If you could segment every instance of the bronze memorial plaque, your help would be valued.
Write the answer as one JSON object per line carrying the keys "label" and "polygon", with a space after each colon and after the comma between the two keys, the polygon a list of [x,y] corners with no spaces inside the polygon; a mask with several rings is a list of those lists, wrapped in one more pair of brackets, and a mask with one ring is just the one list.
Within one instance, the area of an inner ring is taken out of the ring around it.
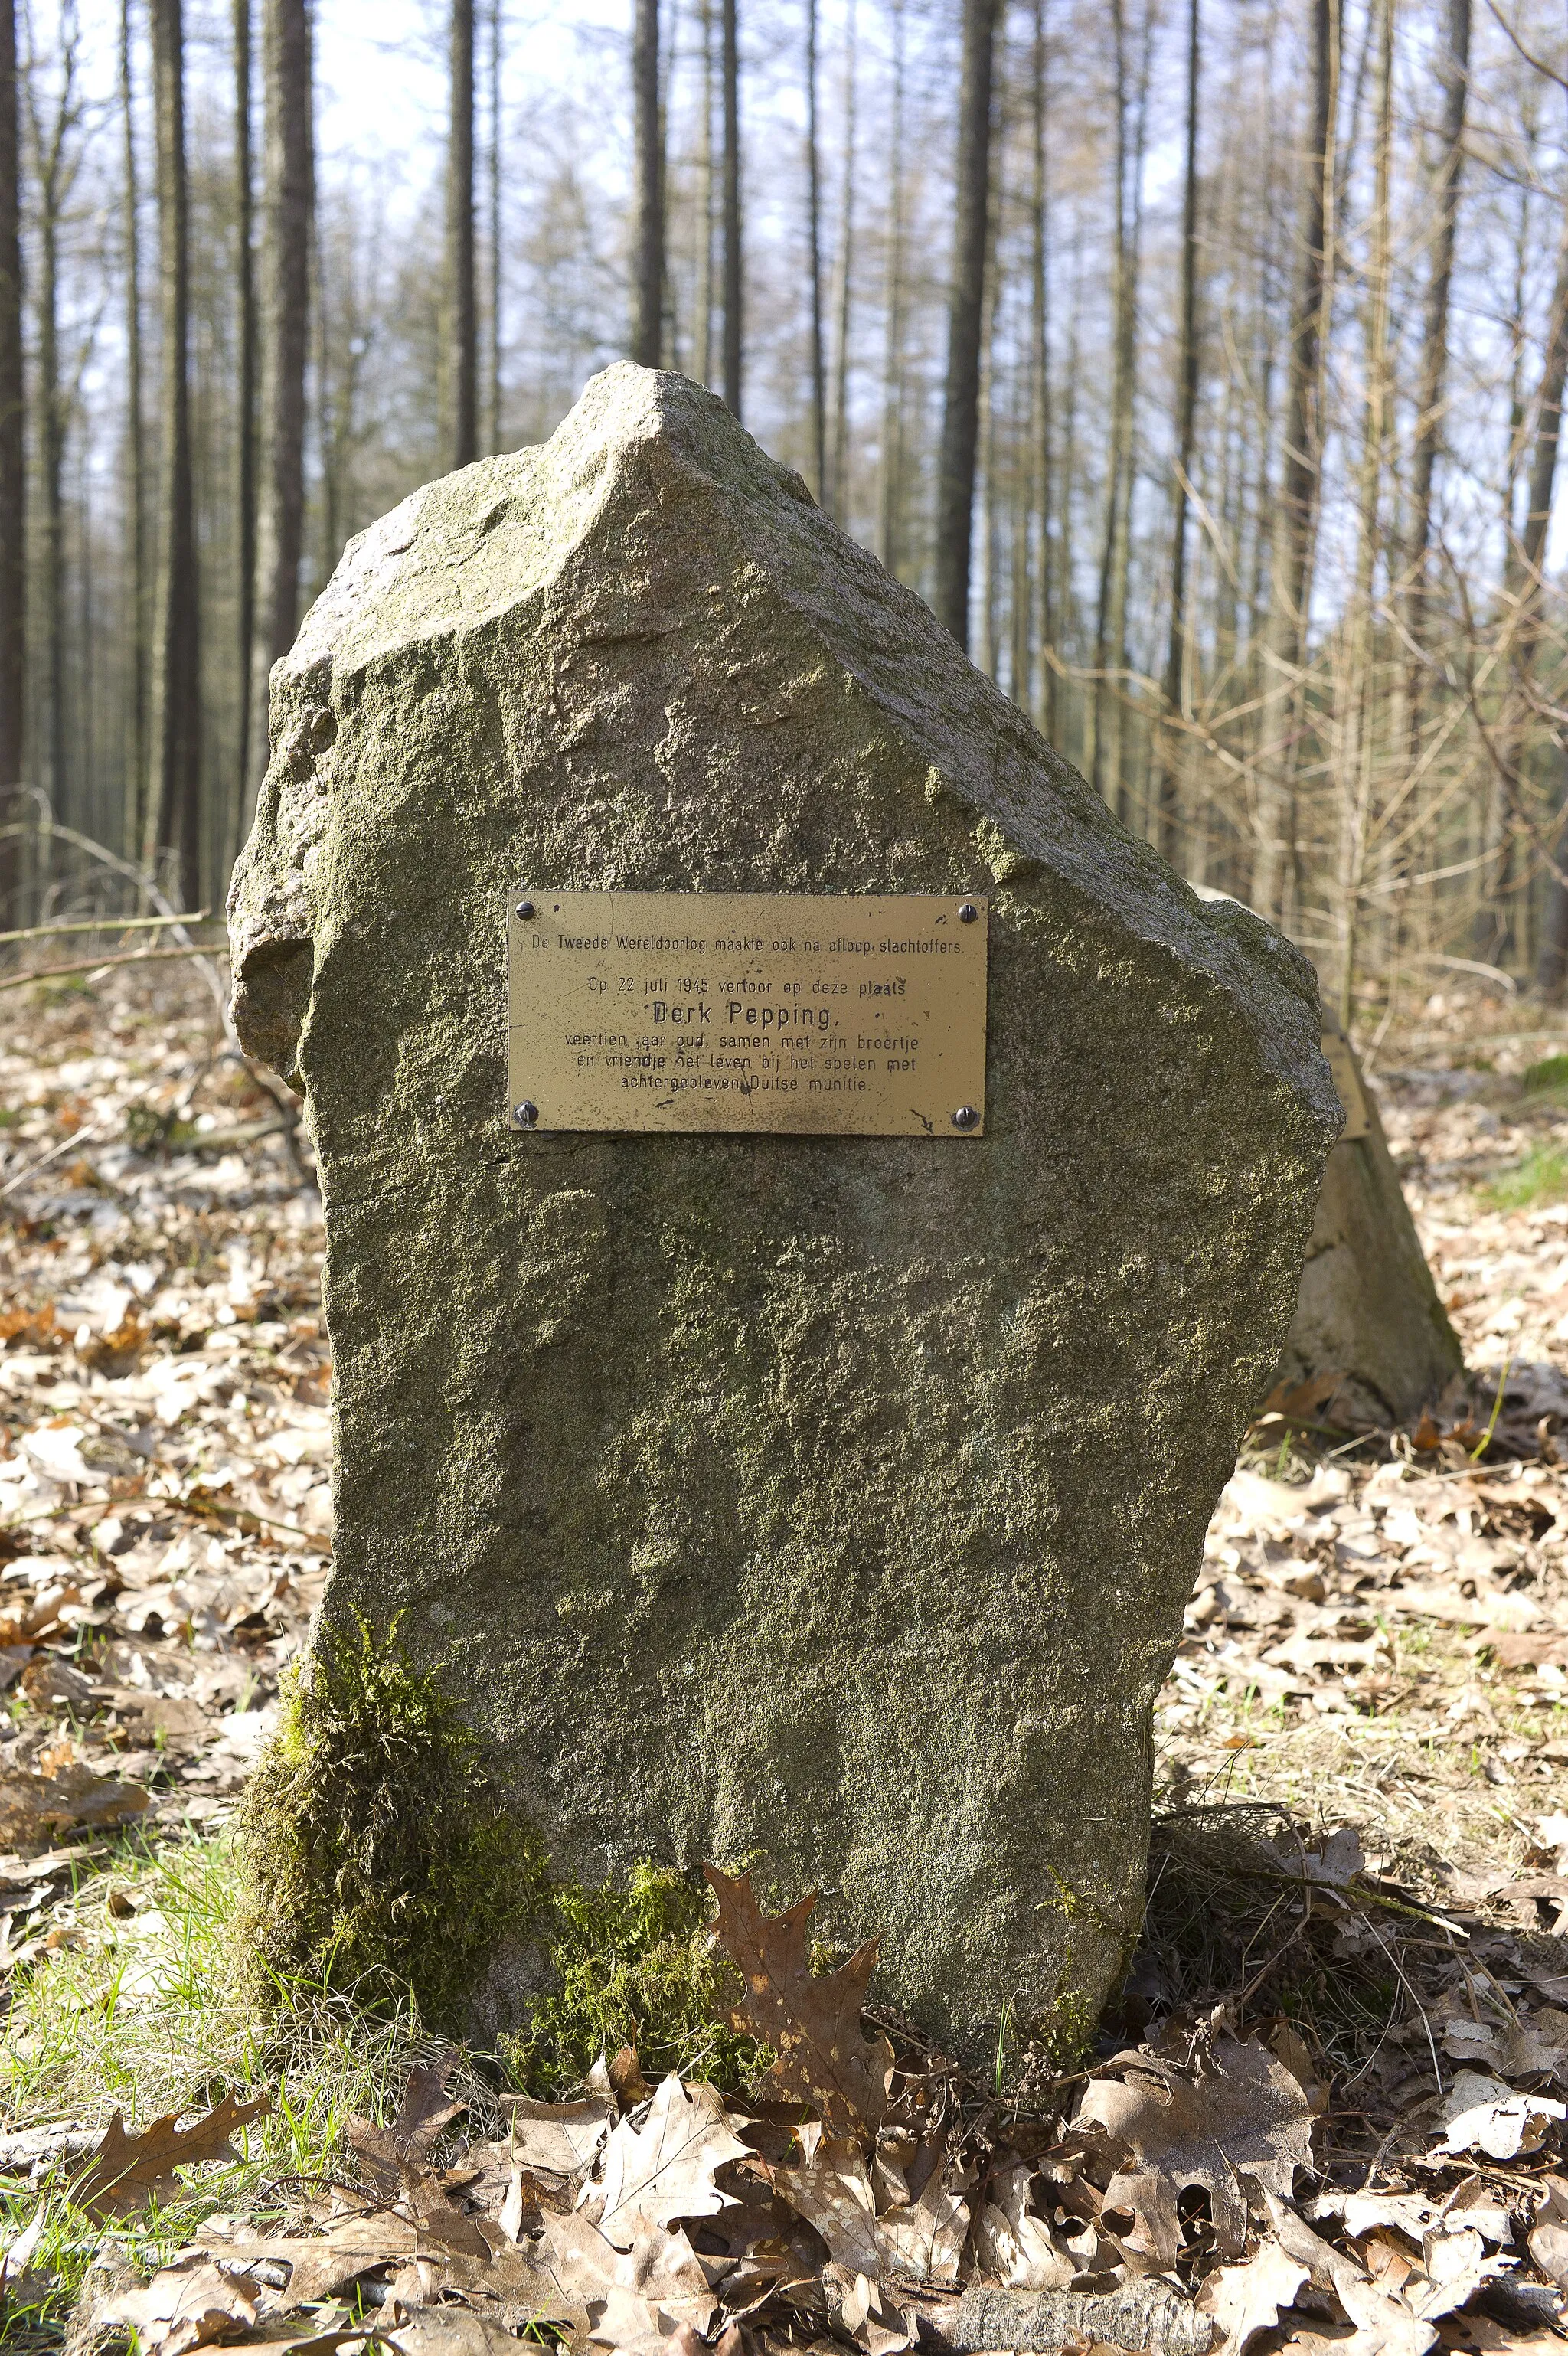
{"label": "bronze memorial plaque", "polygon": [[988,903],[975,897],[552,892],[522,887],[507,899],[509,1121],[525,1130],[708,1131],[972,1138],[984,1132]]}

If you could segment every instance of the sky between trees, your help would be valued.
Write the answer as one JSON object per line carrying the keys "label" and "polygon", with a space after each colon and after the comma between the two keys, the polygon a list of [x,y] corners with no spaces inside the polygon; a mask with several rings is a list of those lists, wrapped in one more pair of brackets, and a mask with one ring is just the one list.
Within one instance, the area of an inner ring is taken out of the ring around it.
{"label": "sky between trees", "polygon": [[[965,270],[955,229],[963,46],[987,0],[736,0],[743,422],[939,610],[955,276],[977,335],[978,393],[969,556],[969,650],[1088,774],[1119,814],[1197,883],[1249,896],[1306,942],[1345,1012],[1372,1021],[1467,958],[1561,988],[1568,936],[1558,843],[1564,797],[1556,421],[1568,348],[1568,22],[1552,1],[1275,0],[997,0],[984,232]],[[214,903],[255,787],[262,641],[320,588],[346,538],[453,458],[455,412],[451,35],[471,0],[318,0],[310,30],[315,195],[296,240],[302,372],[297,569],[276,536],[276,170],[267,140],[277,19],[301,0],[131,0],[126,27],[112,0],[32,0],[17,13],[27,514],[0,541],[26,559],[26,723],[0,763],[60,819]],[[474,439],[480,453],[542,438],[597,368],[635,349],[638,252],[632,0],[474,1]],[[664,238],[659,358],[724,387],[723,0],[657,0]],[[198,663],[171,703],[168,244],[154,99],[157,29],[180,36],[188,187],[189,602]],[[250,16],[254,372],[245,402],[236,24]],[[7,884],[18,906],[58,870],[15,837]],[[817,294],[811,294],[813,16]],[[5,605],[0,580],[0,741],[6,733]],[[134,219],[138,349],[128,311]]]}

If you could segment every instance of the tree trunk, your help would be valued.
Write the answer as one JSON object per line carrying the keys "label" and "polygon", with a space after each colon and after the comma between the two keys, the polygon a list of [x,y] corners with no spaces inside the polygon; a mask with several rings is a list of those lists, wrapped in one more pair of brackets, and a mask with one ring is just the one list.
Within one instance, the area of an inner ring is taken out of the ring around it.
{"label": "tree trunk", "polygon": [[988,216],[992,90],[996,0],[964,0],[954,255],[949,300],[947,367],[938,491],[934,609],[938,618],[967,650],[972,524],[976,477]]}
{"label": "tree trunk", "polygon": [[502,449],[502,327],[503,299],[502,241],[503,31],[503,0],[491,0],[489,59],[490,70],[490,143],[488,161],[489,236],[489,324],[488,447],[493,455]]}
{"label": "tree trunk", "polygon": [[1341,0],[1312,0],[1312,88],[1302,208],[1302,273],[1290,344],[1284,464],[1274,523],[1264,691],[1278,715],[1276,746],[1265,749],[1259,812],[1260,838],[1253,900],[1260,914],[1276,923],[1284,916],[1296,860],[1295,786],[1296,766],[1292,715],[1299,706],[1298,690],[1320,490],[1322,353],[1329,272]]}
{"label": "tree trunk", "polygon": [[154,746],[156,766],[155,844],[176,856],[178,894],[186,906],[195,906],[201,876],[201,719],[198,634],[199,624],[189,402],[189,226],[185,133],[183,0],[151,0],[155,100],[161,316],[162,507],[155,640]]}
{"label": "tree trunk", "polygon": [[854,214],[857,116],[857,47],[856,0],[846,0],[846,108],[838,260],[837,314],[836,325],[834,418],[830,511],[840,522],[847,521],[849,508],[848,393],[854,256]]}
{"label": "tree trunk", "polygon": [[[122,846],[130,860],[140,860],[148,832],[148,611],[139,205],[131,61],[130,0],[122,0],[120,67],[124,139],[126,398],[126,489],[130,621],[129,635],[129,745],[122,824]],[[240,766],[243,773],[245,738],[240,739]]]}
{"label": "tree trunk", "polygon": [[[1520,552],[1521,617],[1515,639],[1518,672],[1524,679],[1533,666],[1540,641],[1540,614],[1546,536],[1550,520],[1561,431],[1562,404],[1568,370],[1568,230],[1565,227],[1560,247],[1550,336],[1538,399],[1536,430]],[[1568,894],[1555,876],[1549,876],[1537,970],[1538,988],[1550,1001],[1558,999],[1568,978]],[[1559,821],[1554,854],[1560,865],[1568,848],[1568,797],[1564,796],[1564,815]]]}
{"label": "tree trunk", "polygon": [[901,555],[903,448],[901,405],[903,332],[903,299],[905,43],[904,0],[892,0],[892,108],[889,161],[891,179],[885,281],[885,324],[883,406],[880,455],[880,524],[881,561],[890,573],[897,572]]}
{"label": "tree trunk", "polygon": [[740,146],[740,107],[737,0],[721,0],[723,146],[723,395],[732,415],[739,421],[741,413],[743,273],[742,269]]}
{"label": "tree trunk", "polygon": [[1047,104],[1044,0],[1035,0],[1032,61],[1031,318],[1032,337],[1030,437],[1038,481],[1039,639],[1040,691],[1035,706],[1045,735],[1054,744],[1057,723],[1057,677],[1053,660],[1056,629],[1051,521],[1053,512],[1052,434],[1050,365],[1046,146]]}
{"label": "tree trunk", "polygon": [[77,118],[75,93],[77,36],[74,17],[61,17],[60,83],[53,116],[47,128],[37,116],[36,87],[28,81],[29,121],[37,186],[37,396],[43,518],[41,582],[46,707],[43,754],[44,781],[56,816],[63,820],[80,819],[70,794],[66,749],[64,463],[71,397],[62,380],[59,334],[60,228],[74,175],[67,146]]}
{"label": "tree trunk", "polygon": [[636,213],[635,312],[633,357],[639,365],[656,369],[661,361],[665,261],[664,181],[660,111],[658,0],[635,0],[634,78]]}
{"label": "tree trunk", "polygon": [[239,334],[236,444],[238,682],[237,745],[234,787],[225,812],[226,839],[221,847],[224,879],[238,850],[244,812],[248,749],[251,739],[251,668],[255,625],[257,510],[256,447],[257,315],[253,245],[253,185],[251,143],[251,65],[252,27],[251,0],[234,0],[236,258]]}
{"label": "tree trunk", "polygon": [[698,262],[696,372],[698,380],[708,385],[712,376],[712,338],[714,295],[715,177],[713,139],[714,89],[712,0],[699,0],[703,50],[702,80],[702,119],[699,152],[701,198],[700,240]]}
{"label": "tree trunk", "polygon": [[1120,538],[1123,481],[1121,427],[1125,389],[1126,291],[1130,262],[1127,209],[1127,91],[1124,0],[1111,0],[1115,110],[1113,284],[1112,293],[1113,373],[1112,400],[1106,443],[1105,497],[1096,610],[1094,674],[1090,703],[1093,750],[1088,770],[1094,791],[1104,798],[1113,798],[1120,758],[1107,779],[1105,752],[1110,698],[1109,678],[1114,634],[1113,607]]}
{"label": "tree trunk", "polygon": [[264,38],[266,174],[263,255],[264,326],[256,614],[252,664],[249,803],[251,807],[267,765],[269,750],[268,683],[272,666],[292,645],[297,626],[304,520],[304,387],[310,311],[309,266],[313,189],[311,49],[307,0],[264,0]]}
{"label": "tree trunk", "polygon": [[1193,461],[1199,375],[1198,292],[1198,151],[1200,53],[1200,0],[1189,0],[1186,140],[1177,445],[1173,502],[1169,630],[1164,683],[1164,702],[1169,728],[1159,753],[1156,794],[1158,851],[1168,864],[1177,866],[1182,849],[1177,721],[1183,710],[1189,640],[1187,604],[1187,554],[1189,478]]}
{"label": "tree trunk", "polygon": [[[806,144],[808,268],[810,308],[811,430],[816,496],[826,509],[829,498],[826,457],[826,372],[821,252],[821,208],[817,52],[818,0],[806,0]],[[897,168],[895,147],[892,168]]]}
{"label": "tree trunk", "polygon": [[[12,818],[25,775],[26,599],[25,507],[25,393],[20,241],[18,103],[15,0],[0,0],[0,824]],[[23,862],[19,837],[0,840],[0,921],[18,922]]]}
{"label": "tree trunk", "polygon": [[[1418,647],[1426,637],[1433,478],[1441,435],[1442,411],[1447,368],[1447,328],[1468,90],[1471,0],[1447,0],[1447,49],[1438,70],[1445,93],[1441,152],[1432,196],[1436,214],[1436,231],[1425,302],[1410,504],[1408,627]],[[1411,664],[1408,712],[1413,755],[1419,740],[1422,664]]]}
{"label": "tree trunk", "polygon": [[452,467],[471,465],[477,456],[477,318],[475,242],[474,129],[475,85],[474,0],[452,0],[450,32],[450,119],[446,191],[446,255],[448,445]]}

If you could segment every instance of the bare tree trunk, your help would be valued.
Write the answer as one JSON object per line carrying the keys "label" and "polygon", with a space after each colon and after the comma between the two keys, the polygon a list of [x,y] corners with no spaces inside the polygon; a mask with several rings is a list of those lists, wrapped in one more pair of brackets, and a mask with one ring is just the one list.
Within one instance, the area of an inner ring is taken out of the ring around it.
{"label": "bare tree trunk", "polygon": [[490,91],[489,95],[490,141],[488,162],[489,235],[489,323],[488,446],[493,455],[502,449],[502,313],[503,309],[502,228],[503,203],[502,186],[504,0],[491,0],[489,33]]}
{"label": "bare tree trunk", "polygon": [[[0,820],[9,817],[25,776],[26,601],[25,508],[25,401],[20,239],[18,102],[15,0],[0,0]],[[0,842],[0,908],[13,923],[18,920],[23,866],[21,840],[9,836]]]}
{"label": "bare tree trunk", "polygon": [[[1177,444],[1172,522],[1170,616],[1164,687],[1165,710],[1171,723],[1183,712],[1189,642],[1187,577],[1189,491],[1194,448],[1200,358],[1198,319],[1198,151],[1200,53],[1200,0],[1189,0],[1187,111]],[[1177,866],[1182,848],[1177,735],[1168,734],[1159,752],[1156,792],[1158,849],[1168,864]]]}
{"label": "bare tree trunk", "polygon": [[660,112],[658,0],[635,0],[634,78],[636,214],[635,313],[633,358],[639,365],[656,369],[661,362],[665,260],[664,179]]}
{"label": "bare tree trunk", "polygon": [[239,371],[236,444],[238,680],[237,733],[238,754],[229,808],[225,810],[225,840],[220,848],[225,870],[237,853],[244,813],[248,750],[251,739],[251,669],[255,625],[257,511],[256,447],[257,313],[253,246],[253,189],[251,141],[251,59],[252,30],[251,0],[234,0],[232,22],[235,79],[235,177]]}
{"label": "bare tree trunk", "polygon": [[[1031,304],[1032,351],[1030,440],[1038,476],[1038,538],[1040,690],[1035,707],[1046,736],[1054,743],[1057,722],[1057,676],[1051,657],[1055,650],[1056,628],[1051,521],[1053,512],[1052,438],[1050,364],[1046,147],[1047,99],[1044,0],[1035,0],[1032,71]],[[1029,641],[1025,629],[1026,658]]]}
{"label": "bare tree trunk", "polygon": [[60,15],[60,82],[52,119],[46,126],[38,118],[36,83],[28,81],[29,121],[37,188],[37,393],[43,515],[42,578],[46,702],[44,759],[45,783],[58,818],[79,818],[71,798],[66,753],[64,464],[71,397],[62,380],[59,344],[59,231],[75,172],[67,146],[78,119],[75,88],[79,35],[74,6],[68,2]]}
{"label": "bare tree trunk", "polygon": [[448,437],[451,466],[461,468],[477,457],[477,317],[475,241],[474,129],[475,91],[474,0],[452,0],[450,32],[450,108],[446,190],[446,250]]}
{"label": "bare tree trunk", "polygon": [[835,360],[834,420],[830,510],[839,521],[847,521],[849,508],[848,390],[854,259],[854,213],[857,116],[857,45],[856,0],[847,0],[846,30],[845,137],[841,196]]}
{"label": "bare tree trunk", "polygon": [[198,643],[199,617],[189,404],[189,228],[185,133],[183,0],[151,0],[155,100],[161,312],[162,506],[155,668],[157,848],[177,857],[177,890],[186,905],[195,906],[201,873],[201,717]]}
{"label": "bare tree trunk", "polygon": [[[130,592],[129,668],[130,671],[129,755],[122,821],[123,850],[133,862],[141,857],[148,829],[148,616],[139,204],[131,60],[130,0],[121,0],[121,91],[123,122],[126,373],[126,491]],[[243,770],[246,740],[240,739],[240,762]]]}
{"label": "bare tree trunk", "polygon": [[[1520,554],[1522,616],[1515,637],[1518,674],[1527,677],[1538,651],[1546,536],[1550,520],[1561,432],[1562,406],[1568,372],[1568,230],[1565,227],[1561,243],[1549,340],[1538,397],[1536,429]],[[1541,993],[1553,1001],[1561,995],[1568,977],[1568,895],[1554,876],[1549,876],[1536,978]],[[1559,819],[1554,854],[1560,864],[1568,847],[1568,817]]]}
{"label": "bare tree trunk", "polygon": [[[1425,634],[1434,470],[1441,436],[1442,411],[1447,368],[1447,328],[1468,90],[1471,0],[1447,0],[1447,49],[1437,69],[1445,93],[1440,157],[1432,195],[1436,215],[1436,230],[1425,303],[1411,492],[1409,626],[1419,645]],[[1410,672],[1409,715],[1413,753],[1419,737],[1422,666],[1416,661]]]}
{"label": "bare tree trunk", "polygon": [[880,532],[882,562],[891,573],[896,572],[900,562],[903,444],[901,405],[903,334],[903,305],[905,39],[904,0],[892,0],[892,112],[889,166],[891,179],[885,284],[885,329],[883,404],[880,457]]}
{"label": "bare tree trunk", "polygon": [[739,63],[737,0],[721,0],[723,143],[723,391],[725,402],[739,423],[741,413],[743,273],[741,245]]}
{"label": "bare tree trunk", "polygon": [[702,94],[702,121],[699,154],[701,197],[701,236],[698,269],[696,372],[699,382],[709,383],[712,373],[712,337],[714,297],[715,181],[713,139],[714,85],[712,0],[699,0],[703,51]]}
{"label": "bare tree trunk", "polygon": [[1284,465],[1273,530],[1270,601],[1264,644],[1264,691],[1277,713],[1277,745],[1265,751],[1259,812],[1260,837],[1252,898],[1260,914],[1277,921],[1285,915],[1296,860],[1296,747],[1293,741],[1320,492],[1322,357],[1330,266],[1341,0],[1312,0],[1312,89],[1301,216],[1301,278],[1290,344]]}
{"label": "bare tree trunk", "polygon": [[267,765],[269,747],[269,678],[272,666],[292,645],[297,626],[304,520],[304,390],[310,309],[310,247],[313,191],[311,49],[306,0],[264,0],[265,142],[266,153],[263,256],[264,323],[256,617],[253,641],[248,807],[251,807]]}
{"label": "bare tree trunk", "polygon": [[826,455],[826,369],[822,278],[820,159],[818,116],[818,0],[806,0],[806,131],[808,267],[810,306],[811,428],[816,495],[826,509],[829,500]]}
{"label": "bare tree trunk", "polygon": [[954,258],[949,299],[947,369],[938,493],[934,610],[940,620],[967,649],[972,523],[977,454],[979,398],[988,222],[992,89],[997,0],[964,0]]}
{"label": "bare tree trunk", "polygon": [[1123,490],[1122,423],[1125,392],[1127,282],[1130,273],[1130,241],[1127,206],[1128,102],[1124,0],[1111,0],[1115,111],[1113,289],[1113,388],[1106,448],[1105,496],[1096,612],[1094,673],[1089,709],[1093,750],[1088,772],[1096,794],[1110,800],[1119,776],[1119,730],[1116,760],[1107,780],[1105,745],[1111,705],[1110,670],[1114,638],[1113,602],[1115,594]]}

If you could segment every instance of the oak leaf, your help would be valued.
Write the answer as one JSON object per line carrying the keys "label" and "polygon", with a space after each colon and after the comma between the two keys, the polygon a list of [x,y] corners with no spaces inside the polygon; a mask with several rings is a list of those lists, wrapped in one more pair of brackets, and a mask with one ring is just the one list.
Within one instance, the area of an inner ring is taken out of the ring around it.
{"label": "oak leaf", "polygon": [[467,2107],[464,2102],[448,2100],[445,2089],[457,2055],[448,2048],[431,2064],[416,2066],[410,2073],[395,2120],[389,2128],[351,2115],[345,2123],[345,2136],[377,2190],[395,2198],[402,2189],[404,2171],[421,2168],[443,2130]]}
{"label": "oak leaf", "polygon": [[231,2273],[208,2258],[191,2265],[181,2261],[161,2270],[145,2286],[127,2292],[101,2311],[95,2319],[100,2325],[116,2324],[133,2329],[141,2356],[185,2356],[185,2352],[238,2336],[254,2322],[257,2305],[254,2287],[241,2274]]}
{"label": "oak leaf", "polygon": [[1247,2211],[1239,2179],[1244,2177],[1287,2200],[1293,2191],[1295,2169],[1310,2165],[1312,2113],[1300,2083],[1263,2045],[1221,2032],[1188,2071],[1145,2047],[1124,2083],[1105,2080],[1091,2085],[1080,2109],[1078,2124],[1097,2123],[1129,2148],[1133,2162],[1114,2176],[1104,2193],[1104,2211],[1131,2210],[1142,2232],[1128,2245],[1149,2253],[1162,2269],[1174,2265],[1184,2236],[1176,2206],[1181,2190],[1195,2185],[1208,2193],[1217,2244],[1223,2257],[1241,2257],[1245,2244]]}
{"label": "oak leaf", "polygon": [[177,2125],[178,2112],[155,2119],[141,2134],[126,2135],[122,2113],[116,2112],[99,2145],[68,2183],[67,2191],[75,2205],[100,2218],[130,2213],[153,2198],[167,2200],[180,2190],[176,2169],[199,2162],[238,2158],[228,2139],[238,2127],[271,2110],[272,2098],[265,2094],[247,2104],[229,2094],[210,2112],[184,2131]]}
{"label": "oak leaf", "polygon": [[1270,2239],[1245,2263],[1221,2266],[1205,2279],[1196,2301],[1199,2311],[1211,2317],[1221,2331],[1229,2356],[1243,2356],[1252,2340],[1260,2333],[1275,2329],[1280,2310],[1290,2306],[1307,2278],[1307,2268]]}
{"label": "oak leaf", "polygon": [[660,2083],[640,2129],[629,2118],[619,2121],[605,2145],[601,2198],[591,2217],[607,2239],[623,2247],[632,2244],[639,2214],[659,2227],[716,2214],[733,2202],[712,2180],[719,2167],[751,2156],[750,2147],[733,2133],[720,2096],[711,2086],[699,2082],[688,2089],[674,2072]]}
{"label": "oak leaf", "polygon": [[1029,2163],[1019,2162],[992,2175],[977,2222],[976,2240],[978,2272],[985,2280],[1005,2287],[1040,2291],[1068,2287],[1078,2270],[1073,2259],[1057,2248],[1047,2222],[1029,2210],[1029,2193],[1036,2172]]}
{"label": "oak leaf", "polygon": [[1302,2265],[1315,2286],[1333,2293],[1355,2329],[1351,2338],[1338,2343],[1347,2356],[1424,2356],[1437,2336],[1435,2326],[1413,2316],[1406,2305],[1371,2281],[1357,2264],[1317,2237],[1283,2199],[1266,2190],[1264,2196],[1278,2243],[1287,2257]]}
{"label": "oak leaf", "polygon": [[742,1975],[744,1992],[734,2022],[761,2035],[774,2051],[771,2077],[783,2094],[815,2105],[830,2133],[862,2134],[874,2129],[885,2111],[893,2053],[886,2038],[865,2039],[859,2019],[880,1940],[869,1939],[846,1964],[829,1974],[812,1975],[806,1926],[817,1899],[813,1891],[778,1918],[763,1917],[746,1875],[731,1878],[708,1864],[703,1870],[719,1901],[719,1941]]}

